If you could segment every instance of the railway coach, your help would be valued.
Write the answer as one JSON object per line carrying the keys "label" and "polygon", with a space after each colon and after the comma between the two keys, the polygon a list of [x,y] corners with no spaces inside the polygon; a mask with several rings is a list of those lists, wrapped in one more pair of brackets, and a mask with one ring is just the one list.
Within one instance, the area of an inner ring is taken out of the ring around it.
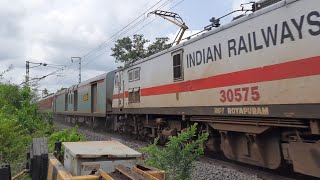
{"label": "railway coach", "polygon": [[41,113],[45,113],[52,112],[53,110],[53,104],[54,98],[54,94],[50,94],[50,95],[44,97],[39,100],[37,104],[38,106],[38,111]]}
{"label": "railway coach", "polygon": [[[311,176],[320,177],[320,84],[320,48],[319,44],[320,32],[320,0],[263,0],[254,4],[257,9],[252,13],[239,18],[225,25],[216,28],[164,51],[138,61],[130,65],[96,77],[74,86],[57,92],[54,97],[53,110],[57,118],[66,120],[70,122],[83,123],[91,127],[98,127],[131,134],[140,139],[151,139],[158,137],[163,144],[169,136],[175,135],[191,124],[196,122],[200,125],[198,132],[209,132],[209,138],[206,144],[206,150],[218,153],[222,153],[229,159],[271,169],[277,169],[285,164],[293,166],[294,171]],[[216,27],[217,23],[211,26]]]}
{"label": "railway coach", "polygon": [[64,119],[69,122],[75,122],[84,123],[93,128],[93,122],[99,123],[104,122],[106,117],[106,114],[112,112],[112,105],[111,107],[113,89],[114,71],[100,75],[73,86],[67,89],[63,89],[57,92],[55,96],[53,111],[54,111],[57,119]]}

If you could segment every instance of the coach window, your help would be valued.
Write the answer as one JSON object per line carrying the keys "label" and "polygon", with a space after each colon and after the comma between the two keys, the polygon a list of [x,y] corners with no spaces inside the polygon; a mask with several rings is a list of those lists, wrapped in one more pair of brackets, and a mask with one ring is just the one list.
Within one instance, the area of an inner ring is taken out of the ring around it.
{"label": "coach window", "polygon": [[178,51],[177,51],[173,53],[172,52],[173,64],[173,75],[174,81],[179,81],[183,80],[183,66],[182,64],[183,60],[182,56],[183,52],[184,51],[180,50]]}

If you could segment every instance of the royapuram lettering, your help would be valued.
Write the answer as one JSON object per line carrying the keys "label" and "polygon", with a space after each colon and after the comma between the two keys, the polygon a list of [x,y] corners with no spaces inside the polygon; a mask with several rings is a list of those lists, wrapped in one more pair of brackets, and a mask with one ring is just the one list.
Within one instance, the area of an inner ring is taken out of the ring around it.
{"label": "royapuram lettering", "polygon": [[238,115],[269,115],[269,108],[267,107],[235,107],[233,108],[227,108],[227,114]]}

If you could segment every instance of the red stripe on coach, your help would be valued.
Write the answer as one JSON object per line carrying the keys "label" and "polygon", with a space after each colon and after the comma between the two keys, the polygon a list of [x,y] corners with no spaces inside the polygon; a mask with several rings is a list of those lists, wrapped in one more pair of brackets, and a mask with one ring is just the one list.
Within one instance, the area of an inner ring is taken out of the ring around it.
{"label": "red stripe on coach", "polygon": [[[125,91],[125,93],[116,94],[112,96],[113,99],[126,98],[128,97],[128,91]],[[124,98],[123,96],[124,94]]]}
{"label": "red stripe on coach", "polygon": [[258,68],[251,69],[230,73],[214,76],[206,78],[170,84],[147,88],[141,89],[141,96],[147,96],[174,93],[192,91],[223,87],[230,86],[252,83],[271,81],[309,76],[316,75],[320,75],[320,56],[299,60],[289,62],[266,66]]}

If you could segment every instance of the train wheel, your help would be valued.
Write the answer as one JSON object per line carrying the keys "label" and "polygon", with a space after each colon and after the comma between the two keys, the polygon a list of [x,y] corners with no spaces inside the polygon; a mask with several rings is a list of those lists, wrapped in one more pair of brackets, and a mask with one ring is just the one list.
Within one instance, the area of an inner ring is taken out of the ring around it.
{"label": "train wheel", "polygon": [[85,121],[87,123],[85,123],[88,128],[92,128],[93,126],[93,122],[91,118],[89,117],[87,117]]}

